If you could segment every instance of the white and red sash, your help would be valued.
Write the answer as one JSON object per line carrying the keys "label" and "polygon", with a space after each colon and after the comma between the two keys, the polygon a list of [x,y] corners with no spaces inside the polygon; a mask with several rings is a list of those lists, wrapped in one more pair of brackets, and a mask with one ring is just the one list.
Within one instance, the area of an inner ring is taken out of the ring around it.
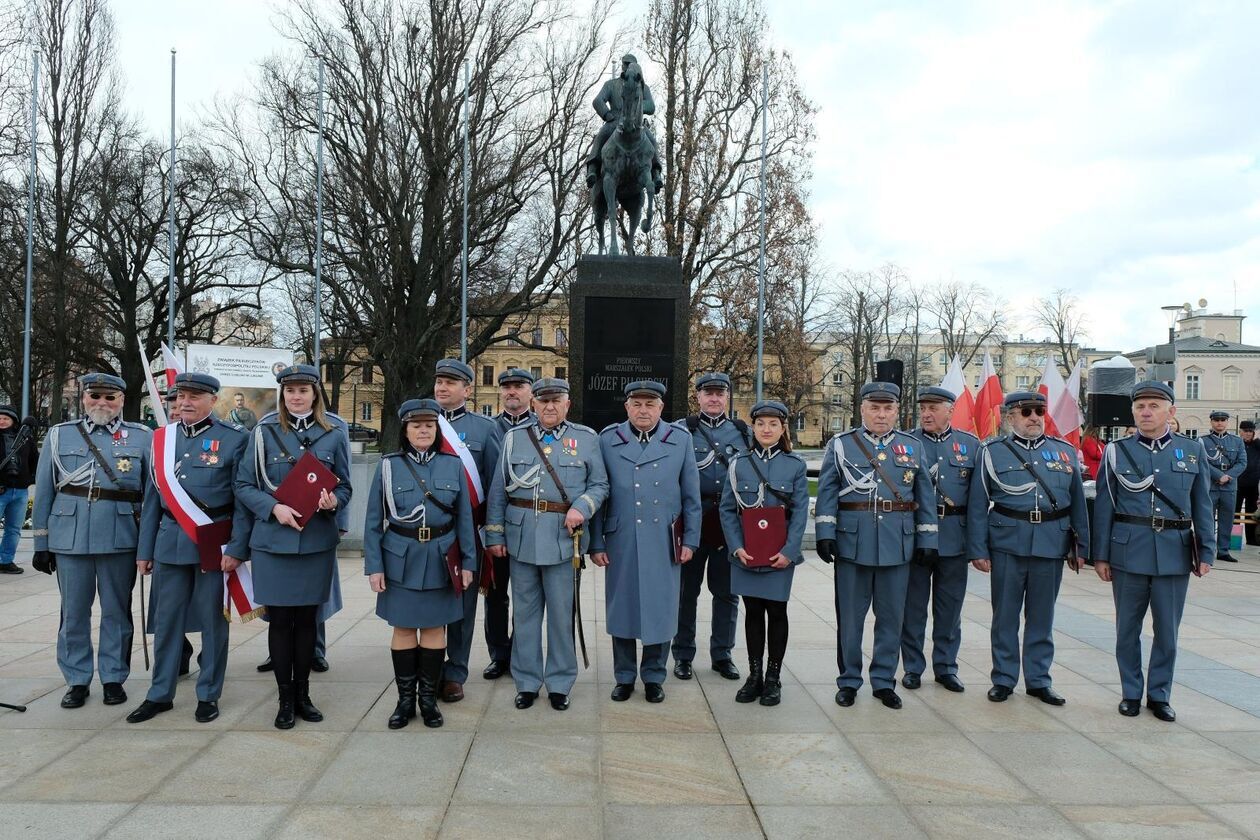
{"label": "white and red sash", "polygon": [[[211,519],[191,498],[178,480],[175,465],[175,442],[179,423],[171,423],[155,431],[152,438],[154,474],[155,483],[167,508],[183,532],[194,544],[198,543],[197,528],[212,523]],[[235,607],[241,622],[246,622],[262,614],[265,608],[254,602],[252,577],[246,564],[242,563],[237,569],[224,575],[224,616],[230,620],[231,608]],[[220,553],[226,547],[220,546]]]}

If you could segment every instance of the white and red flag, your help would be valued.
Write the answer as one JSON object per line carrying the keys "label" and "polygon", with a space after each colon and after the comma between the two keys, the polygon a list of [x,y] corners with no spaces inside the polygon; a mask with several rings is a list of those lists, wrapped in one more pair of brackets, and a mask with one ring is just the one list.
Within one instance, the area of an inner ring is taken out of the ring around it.
{"label": "white and red flag", "polygon": [[940,386],[954,394],[956,398],[950,426],[957,429],[975,434],[976,430],[974,398],[966,380],[959,357],[955,355]]}
{"label": "white and red flag", "polygon": [[993,437],[999,433],[1001,424],[1001,413],[1004,397],[1000,381],[988,350],[986,350],[983,364],[982,383],[975,397],[975,419],[977,436],[983,440]]}

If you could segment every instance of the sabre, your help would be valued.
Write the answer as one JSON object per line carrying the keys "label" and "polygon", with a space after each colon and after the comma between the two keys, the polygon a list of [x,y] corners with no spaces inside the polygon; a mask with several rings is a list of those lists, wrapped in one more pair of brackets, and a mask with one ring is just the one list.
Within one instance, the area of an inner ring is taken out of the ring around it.
{"label": "sabre", "polygon": [[589,660],[582,621],[580,603],[580,594],[581,574],[584,564],[580,549],[580,540],[584,530],[580,526],[572,532],[573,548],[572,562],[574,571],[574,601],[573,618],[582,655],[584,669],[589,669]]}
{"label": "sabre", "polygon": [[150,661],[149,650],[147,640],[147,620],[146,616],[147,612],[145,600],[145,585],[144,583],[145,575],[141,574],[139,577],[140,587],[140,598],[141,608],[140,619],[142,630],[142,646],[146,671],[150,670]]}

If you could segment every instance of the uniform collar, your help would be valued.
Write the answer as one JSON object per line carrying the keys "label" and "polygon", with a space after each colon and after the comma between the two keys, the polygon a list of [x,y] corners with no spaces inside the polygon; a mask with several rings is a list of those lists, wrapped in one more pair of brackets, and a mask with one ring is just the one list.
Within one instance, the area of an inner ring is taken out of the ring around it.
{"label": "uniform collar", "polygon": [[313,412],[309,412],[303,415],[292,415],[292,422],[294,429],[299,432],[308,430],[313,424]]}
{"label": "uniform collar", "polygon": [[952,425],[943,432],[939,433],[934,433],[923,430],[923,433],[926,438],[938,443],[946,441],[953,432]]}
{"label": "uniform collar", "polygon": [[85,429],[89,434],[93,431],[98,428],[102,429],[111,434],[116,434],[122,426],[122,419],[120,415],[103,426],[99,426],[91,421],[90,418],[85,417],[81,420]]}
{"label": "uniform collar", "polygon": [[645,444],[649,443],[659,429],[660,425],[659,421],[652,429],[645,431],[641,431],[639,430],[631,424],[630,429],[641,443]]}
{"label": "uniform collar", "polygon": [[1215,437],[1219,438],[1223,438],[1229,435],[1230,433],[1228,430],[1218,433],[1214,430],[1209,432],[1209,435]]}
{"label": "uniform collar", "polygon": [[518,415],[511,414],[505,410],[501,414],[508,424],[514,426],[522,424],[530,418],[531,412],[527,409],[526,411]]}
{"label": "uniform collar", "polygon": [[878,436],[863,426],[860,431],[863,437],[881,448],[887,445],[894,436],[895,432],[891,430],[882,436]]}
{"label": "uniform collar", "polygon": [[563,421],[555,427],[549,430],[544,427],[540,421],[536,423],[537,431],[540,439],[548,442],[556,440],[563,436],[567,428],[567,421]]}
{"label": "uniform collar", "polygon": [[406,457],[410,458],[414,462],[421,465],[428,464],[432,459],[434,454],[431,450],[417,451],[408,444],[405,450]]}
{"label": "uniform collar", "polygon": [[1045,435],[1043,434],[1033,439],[1029,439],[1012,432],[1010,439],[1016,444],[1028,450],[1034,450],[1039,448],[1045,443],[1046,439]]}
{"label": "uniform collar", "polygon": [[718,428],[729,419],[725,413],[720,414],[715,417],[711,416],[704,412],[699,413],[699,419],[702,424],[714,429]]}
{"label": "uniform collar", "polygon": [[193,438],[213,425],[213,415],[207,415],[205,418],[192,424],[188,424],[181,422],[180,425],[186,438]]}
{"label": "uniform collar", "polygon": [[754,453],[762,460],[767,462],[780,453],[781,449],[780,444],[777,442],[767,448],[763,448],[760,444],[755,444],[754,449]]}
{"label": "uniform collar", "polygon": [[454,409],[443,409],[443,415],[447,421],[454,421],[467,414],[466,402]]}
{"label": "uniform collar", "polygon": [[1162,450],[1172,441],[1172,433],[1167,430],[1162,437],[1157,439],[1148,438],[1138,433],[1136,436],[1139,444],[1149,449],[1153,452]]}

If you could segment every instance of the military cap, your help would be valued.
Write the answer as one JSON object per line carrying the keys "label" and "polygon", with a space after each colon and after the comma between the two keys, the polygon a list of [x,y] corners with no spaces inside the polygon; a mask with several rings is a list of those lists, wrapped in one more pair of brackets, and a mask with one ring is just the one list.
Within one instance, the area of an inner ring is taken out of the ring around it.
{"label": "military cap", "polygon": [[1134,385],[1131,391],[1131,399],[1135,401],[1143,397],[1154,397],[1175,403],[1175,396],[1172,387],[1162,381],[1143,381]]}
{"label": "military cap", "polygon": [[756,403],[752,408],[750,414],[751,418],[763,417],[775,417],[781,420],[786,421],[789,415],[788,409],[782,402],[770,400],[764,400]]}
{"label": "military cap", "polygon": [[663,400],[666,394],[666,388],[662,383],[650,380],[642,380],[632,382],[626,385],[624,389],[625,398],[628,399],[635,397],[655,397]]}
{"label": "military cap", "polygon": [[622,55],[621,61],[624,63],[638,63],[637,59],[635,55],[630,53]]}
{"label": "military cap", "polygon": [[1038,405],[1045,406],[1047,402],[1045,395],[1037,391],[1015,391],[1006,395],[1003,403],[1003,407],[1008,410],[1026,405]]}
{"label": "military cap", "polygon": [[178,395],[178,388],[171,386],[166,392],[164,396],[166,402],[174,402]]}
{"label": "military cap", "polygon": [[871,381],[862,386],[860,393],[860,400],[867,400],[889,402],[898,402],[900,398],[900,387],[893,383],[880,381]]}
{"label": "military cap", "polygon": [[448,358],[437,361],[435,368],[435,375],[456,379],[461,379],[471,384],[474,380],[474,373],[472,367],[456,358]]}
{"label": "military cap", "polygon": [[431,417],[435,418],[441,413],[441,409],[436,400],[429,398],[420,399],[414,398],[405,401],[398,409],[398,415],[401,422],[405,423],[410,420]]}
{"label": "military cap", "polygon": [[304,383],[315,384],[319,382],[319,372],[316,367],[306,364],[294,364],[279,371],[276,375],[277,382],[282,385],[287,384],[300,384]]}
{"label": "military cap", "polygon": [[1210,413],[1209,418],[1211,420],[1228,420],[1230,417],[1229,413],[1223,410],[1215,410]]}
{"label": "military cap", "polygon": [[500,386],[513,383],[521,383],[532,384],[535,382],[535,378],[531,372],[520,368],[510,368],[499,374],[497,381]]}
{"label": "military cap", "polygon": [[723,389],[729,391],[731,390],[731,381],[728,374],[720,372],[707,372],[698,377],[695,384],[695,390],[699,391],[707,388],[712,389]]}
{"label": "military cap", "polygon": [[18,413],[12,406],[6,404],[4,405],[0,405],[0,415],[9,416],[16,424],[20,419]]}
{"label": "military cap", "polygon": [[176,375],[175,380],[175,390],[185,390],[201,392],[212,394],[217,394],[220,389],[220,381],[211,375],[197,372],[183,372]]}
{"label": "military cap", "polygon": [[562,394],[567,396],[570,392],[570,386],[567,380],[558,378],[542,378],[533,383],[532,392],[534,397],[541,397]]}
{"label": "military cap", "polygon": [[124,380],[116,375],[102,372],[90,372],[82,376],[79,381],[84,390],[104,390],[126,391],[126,386]]}
{"label": "military cap", "polygon": [[1240,431],[1255,431],[1256,425],[1254,421],[1250,420],[1242,420],[1239,424]]}
{"label": "military cap", "polygon": [[945,388],[937,386],[926,386],[919,389],[918,398],[918,403],[931,402],[947,402],[954,403],[957,398],[953,392]]}

